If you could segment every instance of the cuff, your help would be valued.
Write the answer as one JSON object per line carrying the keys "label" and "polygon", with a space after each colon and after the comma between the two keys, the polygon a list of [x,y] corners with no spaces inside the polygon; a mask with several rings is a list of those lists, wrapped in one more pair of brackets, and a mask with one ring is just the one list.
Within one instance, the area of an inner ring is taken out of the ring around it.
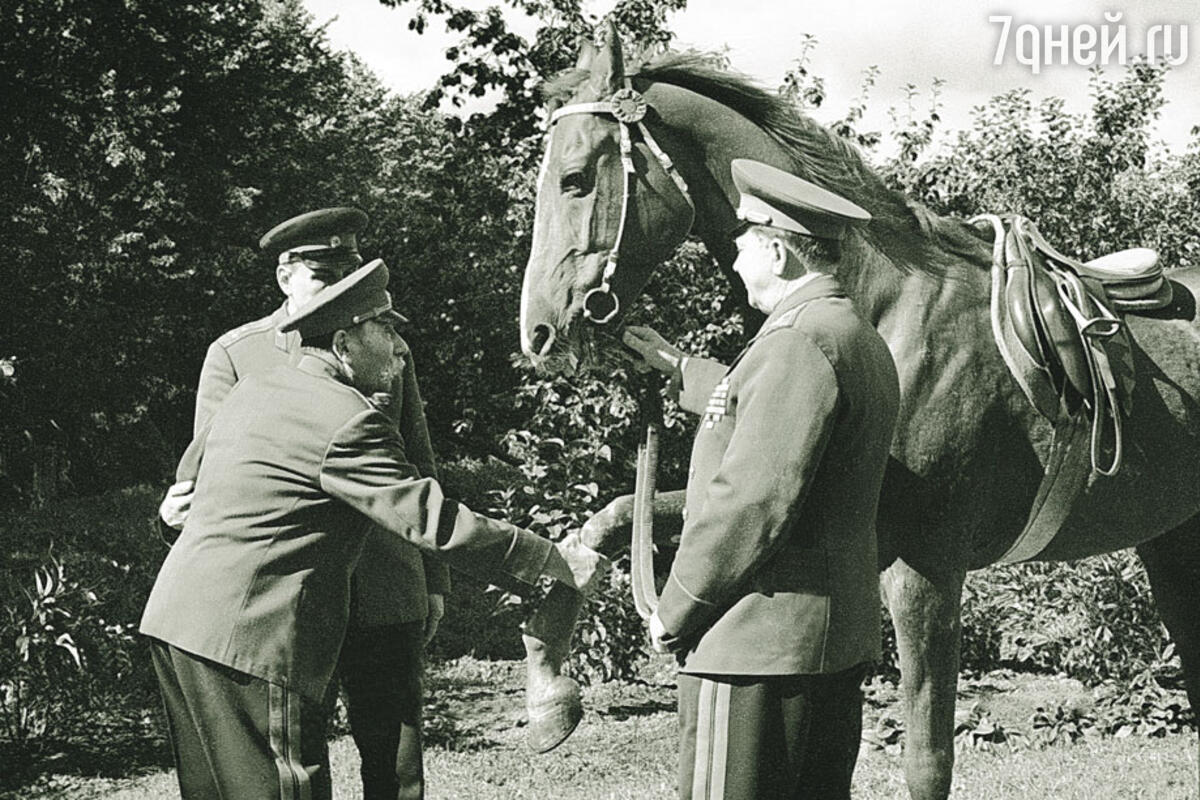
{"label": "cuff", "polygon": [[181,533],[181,530],[174,528],[168,524],[156,513],[152,523],[152,527],[158,535],[162,542],[169,547],[173,545]]}
{"label": "cuff", "polygon": [[537,583],[552,557],[557,556],[553,543],[547,539],[512,525],[513,538],[501,564],[501,570],[522,583],[533,585]]}
{"label": "cuff", "polygon": [[706,617],[713,613],[717,608],[716,604],[704,600],[689,592],[678,580],[673,570],[663,589],[657,610],[660,619],[666,631],[676,638],[686,635]]}

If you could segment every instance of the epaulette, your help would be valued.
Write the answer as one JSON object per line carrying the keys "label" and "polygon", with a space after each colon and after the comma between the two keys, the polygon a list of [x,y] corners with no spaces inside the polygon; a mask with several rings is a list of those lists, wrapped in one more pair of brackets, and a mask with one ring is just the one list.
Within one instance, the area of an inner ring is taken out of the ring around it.
{"label": "epaulette", "polygon": [[762,338],[772,332],[792,326],[802,311],[809,306],[810,301],[801,304],[783,314],[769,325],[767,325],[760,329],[754,338],[757,340]]}
{"label": "epaulette", "polygon": [[217,340],[220,345],[227,348],[243,338],[252,334],[266,331],[273,327],[273,321],[271,317],[266,317],[246,323],[225,333]]}

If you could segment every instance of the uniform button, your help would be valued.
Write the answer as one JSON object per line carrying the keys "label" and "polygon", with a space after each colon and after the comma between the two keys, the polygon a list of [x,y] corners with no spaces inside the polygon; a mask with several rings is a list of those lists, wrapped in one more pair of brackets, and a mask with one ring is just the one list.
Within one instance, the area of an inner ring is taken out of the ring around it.
{"label": "uniform button", "polygon": [[681,518],[685,521],[686,521],[688,514],[688,510],[685,506],[681,512]]}

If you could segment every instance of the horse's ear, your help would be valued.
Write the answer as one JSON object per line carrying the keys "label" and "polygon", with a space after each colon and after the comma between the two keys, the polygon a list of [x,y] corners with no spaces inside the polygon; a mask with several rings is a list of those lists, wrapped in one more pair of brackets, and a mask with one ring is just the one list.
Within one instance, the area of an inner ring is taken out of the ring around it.
{"label": "horse's ear", "polygon": [[590,36],[585,36],[580,38],[580,46],[576,64],[576,69],[586,70],[590,68],[598,52]]}
{"label": "horse's ear", "polygon": [[591,63],[591,87],[601,96],[605,98],[624,86],[624,71],[621,40],[614,22],[610,17],[605,24],[600,47]]}

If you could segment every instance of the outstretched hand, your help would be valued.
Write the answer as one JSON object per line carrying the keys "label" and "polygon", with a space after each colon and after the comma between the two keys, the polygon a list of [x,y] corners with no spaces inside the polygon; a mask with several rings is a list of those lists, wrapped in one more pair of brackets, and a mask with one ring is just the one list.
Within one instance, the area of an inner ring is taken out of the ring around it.
{"label": "outstretched hand", "polygon": [[554,545],[568,566],[572,575],[574,588],[585,596],[591,594],[607,571],[611,563],[608,558],[584,544],[578,532],[572,532]]}
{"label": "outstretched hand", "polygon": [[628,326],[622,334],[622,343],[632,351],[631,358],[635,366],[643,369],[651,368],[668,375],[674,375],[684,355],[683,351],[668,342],[654,329],[643,326]]}

